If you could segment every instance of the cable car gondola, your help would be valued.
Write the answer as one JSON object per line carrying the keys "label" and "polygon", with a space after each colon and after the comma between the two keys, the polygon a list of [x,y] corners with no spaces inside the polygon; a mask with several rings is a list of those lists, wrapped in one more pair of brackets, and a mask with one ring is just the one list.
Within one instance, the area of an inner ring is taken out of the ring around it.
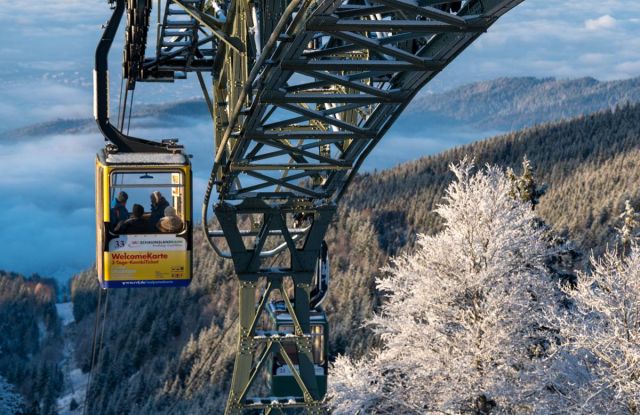
{"label": "cable car gondola", "polygon": [[[321,249],[317,264],[312,291],[310,297],[310,326],[311,346],[314,368],[319,395],[323,397],[326,393],[327,385],[328,363],[327,359],[328,351],[328,322],[324,311],[321,306],[328,293],[329,271],[329,265],[328,248],[326,242],[322,241]],[[272,366],[270,375],[272,395],[278,397],[300,396],[302,392],[290,368],[278,352],[272,355]],[[294,325],[293,320],[287,309],[283,300],[269,302],[267,311],[271,325],[275,327],[276,332],[290,334],[294,332]],[[283,342],[284,351],[296,366],[298,363],[298,351],[294,342]]]}
{"label": "cable car gondola", "polygon": [[[172,139],[157,142],[129,136],[123,132],[127,98],[127,91],[135,89],[135,74],[125,71],[122,77],[127,79],[124,99],[119,110],[119,127],[111,123],[109,111],[109,84],[108,55],[125,8],[125,2],[120,0],[115,3],[114,14],[107,24],[96,50],[94,74],[94,117],[106,141],[110,142],[96,157],[96,265],[101,288],[163,286],[187,286],[192,279],[192,212],[191,167],[189,159],[177,141]],[[144,38],[134,37],[132,41],[137,47],[144,46]],[[137,15],[148,15],[148,10],[140,10]]]}
{"label": "cable car gondola", "polygon": [[189,158],[181,152],[169,153],[114,153],[104,150],[98,154],[96,161],[97,268],[101,286],[105,288],[156,286],[187,286],[191,280],[192,272],[192,237],[191,174]]}
{"label": "cable car gondola", "polygon": [[[325,313],[320,306],[310,311],[311,337],[312,354],[315,373],[320,399],[325,396],[327,390],[328,352],[328,322]],[[290,368],[278,353],[272,356],[272,367],[270,375],[271,395],[278,397],[302,396],[302,392]],[[273,301],[268,304],[267,311],[271,322],[279,333],[294,333],[293,319],[287,310],[284,301]],[[294,343],[283,343],[284,350],[298,370],[298,352]]]}

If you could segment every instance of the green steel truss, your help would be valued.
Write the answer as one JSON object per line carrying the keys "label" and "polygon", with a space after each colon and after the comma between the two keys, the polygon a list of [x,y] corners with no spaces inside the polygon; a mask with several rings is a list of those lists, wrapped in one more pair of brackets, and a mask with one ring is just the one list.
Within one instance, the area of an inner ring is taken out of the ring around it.
{"label": "green steel truss", "polygon": [[[215,212],[229,247],[239,281],[240,324],[238,346],[231,389],[226,410],[226,414],[242,414],[246,410],[263,410],[267,413],[289,409],[305,408],[310,414],[319,414],[322,410],[322,398],[319,394],[313,365],[310,329],[310,293],[321,242],[335,210],[334,204],[318,206],[306,211],[310,218],[304,231],[304,239],[294,240],[288,217],[299,212],[295,205],[285,207],[269,205],[263,201],[252,199],[237,205],[221,203],[215,207]],[[274,353],[279,353],[290,369],[298,385],[303,392],[302,396],[278,397],[266,396],[249,396],[249,391]],[[272,292],[277,292],[284,301],[293,322],[293,334],[265,329],[264,312]],[[269,237],[283,239],[289,254],[289,260],[277,266],[268,263],[269,255],[264,255]],[[251,222],[252,230],[243,232],[240,228],[242,216],[252,215],[259,218],[257,222]],[[295,345],[298,366],[294,365],[291,358],[282,348],[287,344]],[[285,284],[285,279],[291,281],[289,291]],[[248,243],[247,238],[254,238]]]}
{"label": "green steel truss", "polygon": [[[216,153],[213,177],[221,200],[242,200],[248,198],[271,199],[273,203],[286,203],[288,199],[338,200],[367,156],[417,92],[505,12],[522,0],[471,0],[455,15],[433,7],[443,1],[374,0],[368,2],[293,0],[289,3],[271,2],[252,4],[237,0],[235,13],[228,15],[227,24],[234,27],[230,34],[247,45],[247,52],[238,52],[225,45],[219,47],[224,60],[214,74],[214,104]],[[267,10],[279,10],[277,23],[254,22],[241,16],[267,15]],[[263,40],[259,45],[251,35],[260,25]]]}
{"label": "green steel truss", "polygon": [[[151,0],[127,0],[129,39],[125,45],[125,72],[130,90],[136,82],[171,81],[196,73],[213,118],[215,149],[213,166],[203,208],[203,224],[210,243],[219,255],[233,260],[240,287],[240,325],[236,361],[226,413],[284,413],[301,408],[312,414],[322,412],[310,353],[309,292],[321,244],[336,205],[365,159],[417,92],[505,13],[524,0],[466,0],[459,2],[432,0],[162,0],[159,5],[155,54],[145,57],[142,41],[147,38]],[[278,352],[290,367],[304,395],[282,399],[248,396],[271,354]],[[294,335],[262,330],[261,315],[270,294],[280,292],[295,323]],[[286,343],[295,343],[300,367],[296,369],[283,349]],[[220,226],[212,226],[207,216],[211,204]],[[303,224],[291,216],[302,211],[307,219]],[[270,259],[279,266],[266,266]],[[285,281],[290,281],[291,289],[285,289]],[[218,200],[210,199],[215,189]],[[126,0],[111,0],[120,5]]]}

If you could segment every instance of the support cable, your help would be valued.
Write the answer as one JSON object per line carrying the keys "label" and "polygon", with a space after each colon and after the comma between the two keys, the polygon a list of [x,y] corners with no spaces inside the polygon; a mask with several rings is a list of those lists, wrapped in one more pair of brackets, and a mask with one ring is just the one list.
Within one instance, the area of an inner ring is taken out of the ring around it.
{"label": "support cable", "polygon": [[105,301],[104,305],[103,310],[101,333],[98,344],[98,353],[96,357],[96,362],[100,368],[100,358],[104,344],[104,335],[106,323],[106,319],[108,307],[109,290],[106,290]]}
{"label": "support cable", "polygon": [[118,111],[117,116],[118,124],[121,116],[122,98],[122,93],[124,82],[124,77],[122,77],[121,80],[120,89],[118,97]]}
{"label": "support cable", "polygon": [[[128,88],[125,88],[125,91],[123,99],[120,103],[118,113],[120,117],[117,124],[118,130],[122,131],[124,126],[124,120],[126,116],[127,103],[128,99]],[[124,77],[123,80],[124,82]]]}
{"label": "support cable", "polygon": [[129,107],[129,115],[127,125],[127,130],[126,134],[128,135],[131,122],[132,113],[133,107],[133,101],[134,97],[135,89],[133,89],[131,95],[131,99]]}
{"label": "support cable", "polygon": [[99,289],[98,294],[98,300],[95,314],[96,314],[94,325],[92,345],[92,352],[88,380],[86,385],[85,394],[83,405],[83,415],[86,415],[87,411],[87,403],[89,392],[91,385],[94,366],[96,354],[97,336],[98,329],[100,317],[100,311],[102,296],[102,289]]}

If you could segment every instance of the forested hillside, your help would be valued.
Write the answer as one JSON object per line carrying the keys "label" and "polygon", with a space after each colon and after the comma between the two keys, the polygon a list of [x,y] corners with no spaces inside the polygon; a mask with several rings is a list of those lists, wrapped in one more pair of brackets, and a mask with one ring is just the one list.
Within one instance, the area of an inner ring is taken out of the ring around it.
{"label": "forested hillside", "polygon": [[[29,279],[17,274],[0,271],[0,385],[6,381],[14,386],[11,388],[21,395],[22,408],[20,413],[25,415],[36,414],[48,415],[56,413],[55,403],[62,386],[62,375],[56,363],[60,359],[61,347],[61,329],[55,307],[56,295],[55,282],[35,276]],[[0,413],[4,414],[3,407],[0,401]]]}
{"label": "forested hillside", "polygon": [[369,212],[381,247],[391,254],[414,240],[416,233],[436,233],[442,224],[432,208],[439,202],[445,188],[452,178],[448,165],[466,156],[473,158],[478,165],[493,164],[518,170],[525,154],[534,166],[537,180],[549,186],[547,194],[543,196],[537,209],[539,214],[560,232],[565,232],[583,248],[601,250],[611,237],[618,216],[622,211],[625,199],[630,199],[636,207],[640,200],[640,106],[635,105],[602,112],[564,122],[548,124],[456,148],[435,156],[428,157],[375,174],[364,174],[355,180],[340,209]]}
{"label": "forested hillside", "polygon": [[[339,207],[339,215],[327,237],[330,248],[332,275],[329,300],[326,307],[331,323],[331,352],[358,356],[374,343],[370,332],[361,326],[380,302],[374,288],[374,278],[389,256],[412,248],[416,233],[435,233],[442,225],[432,210],[441,200],[445,188],[452,178],[448,165],[466,156],[473,158],[478,165],[489,163],[518,169],[525,154],[531,160],[538,180],[549,185],[536,210],[546,221],[575,241],[584,249],[601,249],[610,238],[626,199],[631,199],[636,207],[640,199],[638,164],[640,160],[640,106],[624,107],[554,124],[549,124],[455,149],[383,172],[362,175],[355,182]],[[108,310],[100,359],[94,369],[93,386],[89,394],[89,414],[220,413],[230,381],[235,343],[236,292],[237,286],[230,263],[215,257],[198,233],[194,243],[196,281],[187,289],[110,290],[108,296]],[[85,370],[90,367],[91,344],[97,288],[95,272],[87,271],[73,280],[72,293],[78,325],[77,356]]]}

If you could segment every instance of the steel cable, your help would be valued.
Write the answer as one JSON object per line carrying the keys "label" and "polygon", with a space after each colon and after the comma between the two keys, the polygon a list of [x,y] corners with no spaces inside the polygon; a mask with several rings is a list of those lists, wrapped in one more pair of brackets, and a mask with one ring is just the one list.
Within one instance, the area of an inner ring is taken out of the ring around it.
{"label": "steel cable", "polygon": [[102,291],[103,290],[99,289],[98,294],[98,300],[96,310],[96,316],[94,324],[93,336],[92,345],[92,352],[90,366],[89,374],[87,382],[85,391],[85,395],[83,405],[83,415],[86,415],[87,407],[87,401],[91,385],[94,366],[96,354],[97,337],[97,333],[99,324],[100,316],[100,311],[102,296]]}

